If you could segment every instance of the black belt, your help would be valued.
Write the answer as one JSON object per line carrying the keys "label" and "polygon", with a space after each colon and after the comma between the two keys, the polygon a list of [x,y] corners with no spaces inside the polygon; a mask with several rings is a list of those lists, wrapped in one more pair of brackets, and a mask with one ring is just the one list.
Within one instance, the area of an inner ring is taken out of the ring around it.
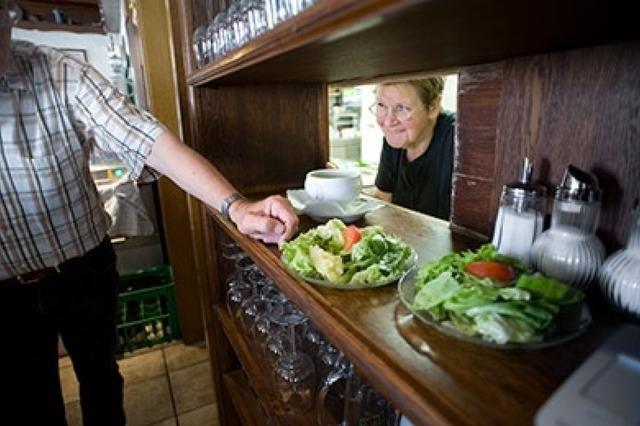
{"label": "black belt", "polygon": [[105,249],[110,246],[110,240],[107,236],[100,244],[83,255],[69,259],[54,267],[48,267],[40,270],[28,272],[17,276],[0,281],[0,285],[21,284],[32,284],[60,275],[73,268],[88,261],[90,261]]}

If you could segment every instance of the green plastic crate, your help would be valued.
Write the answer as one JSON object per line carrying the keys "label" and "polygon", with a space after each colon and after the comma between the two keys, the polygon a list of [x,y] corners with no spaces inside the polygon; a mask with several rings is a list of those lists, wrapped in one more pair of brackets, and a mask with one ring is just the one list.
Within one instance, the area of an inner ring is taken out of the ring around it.
{"label": "green plastic crate", "polygon": [[117,312],[117,352],[121,353],[173,340],[180,337],[179,324],[175,299],[173,274],[170,266],[164,265],[141,270],[120,277],[120,293],[118,297]]}

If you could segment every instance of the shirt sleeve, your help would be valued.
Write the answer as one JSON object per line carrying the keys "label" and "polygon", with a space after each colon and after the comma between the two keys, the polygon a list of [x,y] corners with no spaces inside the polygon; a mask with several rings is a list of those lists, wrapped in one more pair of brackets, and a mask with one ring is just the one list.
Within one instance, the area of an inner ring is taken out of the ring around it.
{"label": "shirt sleeve", "polygon": [[135,179],[144,180],[157,177],[157,173],[152,172],[154,177],[145,172],[145,163],[155,141],[167,129],[150,114],[133,105],[104,77],[92,66],[75,61],[69,60],[70,68],[76,67],[77,75],[77,84],[74,90],[70,90],[72,109],[76,127],[86,139],[92,139],[97,149],[109,153],[113,153],[124,163],[128,170]]}
{"label": "shirt sleeve", "polygon": [[394,162],[392,149],[385,140],[383,142],[377,174],[375,181],[375,185],[379,190],[392,193],[396,186],[397,174]]}

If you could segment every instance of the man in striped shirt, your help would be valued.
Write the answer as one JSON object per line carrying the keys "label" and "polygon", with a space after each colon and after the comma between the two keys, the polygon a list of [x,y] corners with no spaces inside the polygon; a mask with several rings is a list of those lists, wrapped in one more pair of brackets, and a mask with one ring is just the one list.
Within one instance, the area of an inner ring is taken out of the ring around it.
{"label": "man in striped shirt", "polygon": [[231,184],[205,159],[182,143],[151,116],[133,106],[103,77],[91,67],[53,49],[11,40],[11,28],[20,13],[12,0],[0,0],[0,333],[3,349],[0,357],[3,383],[10,396],[0,402],[0,422],[19,414],[20,424],[65,425],[64,409],[59,382],[57,360],[57,338],[60,334],[72,360],[79,382],[84,425],[125,423],[122,405],[122,380],[114,357],[117,278],[114,253],[106,234],[109,222],[89,172],[88,155],[94,147],[117,155],[138,180],[152,179],[159,173],[166,175],[186,191],[208,204],[217,208],[244,233],[269,243],[286,240],[297,231],[298,219],[286,200],[276,195],[253,203],[239,196]]}

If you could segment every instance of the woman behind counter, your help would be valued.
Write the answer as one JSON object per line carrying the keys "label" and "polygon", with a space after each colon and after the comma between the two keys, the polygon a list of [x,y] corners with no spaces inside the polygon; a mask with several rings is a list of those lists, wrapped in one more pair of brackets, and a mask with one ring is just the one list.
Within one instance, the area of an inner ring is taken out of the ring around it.
{"label": "woman behind counter", "polygon": [[425,79],[383,83],[376,87],[376,102],[370,107],[384,135],[384,141],[377,175],[375,183],[376,189],[374,196],[383,200],[449,221],[450,212],[455,126],[455,117],[453,113],[441,111],[441,101],[445,78],[439,77]]}

